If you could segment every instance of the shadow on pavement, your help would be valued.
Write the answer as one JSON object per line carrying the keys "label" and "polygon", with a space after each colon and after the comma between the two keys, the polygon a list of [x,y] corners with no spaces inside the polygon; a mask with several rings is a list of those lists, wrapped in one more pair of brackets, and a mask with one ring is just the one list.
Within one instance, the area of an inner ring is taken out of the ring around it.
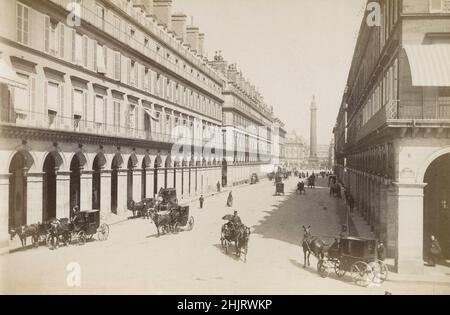
{"label": "shadow on pavement", "polygon": [[311,225],[313,235],[321,238],[327,243],[331,242],[340,232],[340,228],[345,219],[345,212],[342,216],[342,207],[338,206],[341,200],[330,196],[325,186],[325,180],[319,179],[318,182],[324,185],[323,189],[307,189],[306,195],[299,195],[295,193],[296,185],[294,181],[287,182],[284,200],[279,199],[274,199],[275,204],[272,205],[270,210],[265,212],[268,214],[258,224],[253,226],[253,232],[267,238],[273,239],[299,246],[303,236],[303,232],[302,225]]}

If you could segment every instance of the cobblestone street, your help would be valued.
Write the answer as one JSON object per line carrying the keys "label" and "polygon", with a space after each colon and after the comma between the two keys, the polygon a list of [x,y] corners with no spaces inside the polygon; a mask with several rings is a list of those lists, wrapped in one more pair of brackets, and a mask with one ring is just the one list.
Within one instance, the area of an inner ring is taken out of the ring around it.
{"label": "cobblestone street", "polygon": [[[203,210],[198,209],[198,202],[190,205],[191,213],[195,218],[194,230],[157,237],[155,227],[151,221],[143,219],[130,220],[112,225],[109,238],[106,242],[92,241],[83,246],[72,245],[53,250],[42,247],[0,256],[1,293],[91,293],[180,294],[384,294],[385,290],[396,294],[405,293],[450,294],[450,273],[448,269],[432,270],[436,274],[427,276],[427,281],[417,278],[404,278],[391,273],[390,280],[379,287],[362,288],[354,285],[349,277],[339,279],[333,275],[323,280],[317,273],[316,259],[311,256],[311,268],[303,268],[303,254],[299,245],[302,235],[301,225],[311,225],[313,234],[322,237],[327,243],[332,241],[345,217],[341,200],[330,197],[324,180],[320,180],[317,189],[308,189],[306,195],[297,195],[295,191],[296,179],[285,181],[286,196],[274,196],[274,183],[264,180],[257,185],[236,187],[233,191],[235,203],[233,208],[225,208],[226,194],[220,194],[207,198]],[[237,209],[243,222],[252,228],[246,264],[231,253],[225,255],[220,244],[220,228],[223,223],[221,217]],[[72,261],[81,265],[81,287],[73,288],[66,286],[67,266]]]}

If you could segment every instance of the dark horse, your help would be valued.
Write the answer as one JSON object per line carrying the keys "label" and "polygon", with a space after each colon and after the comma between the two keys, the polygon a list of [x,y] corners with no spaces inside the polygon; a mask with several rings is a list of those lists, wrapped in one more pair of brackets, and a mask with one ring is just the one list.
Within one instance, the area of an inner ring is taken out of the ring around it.
{"label": "dark horse", "polygon": [[155,225],[157,229],[158,237],[160,236],[160,227],[162,228],[162,232],[166,233],[169,232],[170,227],[172,223],[172,218],[171,214],[160,214],[156,211],[154,210],[150,210],[149,213],[150,218],[151,218]]}
{"label": "dark horse", "polygon": [[306,227],[302,225],[304,232],[304,237],[302,242],[302,246],[304,255],[304,267],[309,266],[310,266],[310,262],[309,258],[311,253],[318,259],[323,259],[324,257],[324,252],[326,244],[320,239],[317,237],[312,236],[310,230],[311,230],[311,226]]}

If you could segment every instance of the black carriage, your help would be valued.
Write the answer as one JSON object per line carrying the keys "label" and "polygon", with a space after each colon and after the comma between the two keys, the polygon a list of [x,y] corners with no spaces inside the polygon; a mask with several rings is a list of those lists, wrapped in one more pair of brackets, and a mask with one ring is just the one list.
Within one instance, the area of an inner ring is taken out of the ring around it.
{"label": "black carriage", "polygon": [[[100,224],[100,210],[87,210],[78,212],[70,222],[69,219],[61,219],[57,221],[60,226],[66,226],[69,232],[67,236],[69,238],[64,240],[65,243],[70,243],[73,241],[80,245],[84,245],[87,240],[91,240],[97,233],[97,238],[101,241],[107,240],[109,235],[109,227],[107,223]],[[54,246],[54,237],[49,233],[46,240],[48,246],[50,247]]]}
{"label": "black carriage", "polygon": [[344,237],[335,240],[322,259],[320,259],[317,266],[319,274],[323,277],[327,277],[333,269],[338,277],[344,277],[347,272],[351,273],[352,280],[357,285],[366,287],[370,284],[380,284],[387,280],[388,273],[388,269],[384,262],[378,259],[377,250],[378,242],[374,239],[368,239],[352,237]]}
{"label": "black carriage", "polygon": [[259,182],[259,179],[257,174],[255,173],[254,172],[251,176],[250,184],[255,184]]}
{"label": "black carriage", "polygon": [[275,193],[275,195],[280,196],[278,195],[283,195],[285,194],[284,189],[284,184],[283,182],[279,182],[275,184],[276,188]]}
{"label": "black carriage", "polygon": [[[232,215],[226,215],[221,219],[229,221],[228,223],[223,224],[221,230],[221,237],[220,239],[222,248],[223,248],[226,254],[228,254],[229,249],[233,242],[235,242],[235,253],[237,257],[242,258],[245,263],[248,252],[248,246],[250,234],[250,228],[242,224],[238,227],[232,222],[230,222],[232,220]],[[239,234],[238,229],[241,229]]]}
{"label": "black carriage", "polygon": [[194,225],[194,218],[193,216],[189,216],[189,206],[179,206],[176,208],[174,208],[170,211],[171,221],[169,229],[174,232],[176,233],[180,231],[181,227],[186,227],[187,225],[187,230],[190,231],[193,229]]}
{"label": "black carriage", "polygon": [[154,203],[154,207],[157,212],[162,211],[169,211],[175,208],[178,208],[178,204],[177,193],[175,188],[161,188],[158,194],[158,200]]}

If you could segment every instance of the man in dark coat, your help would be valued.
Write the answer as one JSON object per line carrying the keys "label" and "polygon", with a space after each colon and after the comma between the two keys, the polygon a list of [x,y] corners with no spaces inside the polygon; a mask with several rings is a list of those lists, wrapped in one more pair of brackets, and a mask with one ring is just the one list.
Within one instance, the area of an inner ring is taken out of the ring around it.
{"label": "man in dark coat", "polygon": [[440,245],[438,241],[433,234],[432,236],[431,234],[431,242],[429,252],[429,266],[433,266],[433,268],[441,257],[442,253],[442,250]]}
{"label": "man in dark coat", "polygon": [[203,209],[204,200],[204,196],[202,194],[201,197],[199,199],[200,205],[200,209]]}

